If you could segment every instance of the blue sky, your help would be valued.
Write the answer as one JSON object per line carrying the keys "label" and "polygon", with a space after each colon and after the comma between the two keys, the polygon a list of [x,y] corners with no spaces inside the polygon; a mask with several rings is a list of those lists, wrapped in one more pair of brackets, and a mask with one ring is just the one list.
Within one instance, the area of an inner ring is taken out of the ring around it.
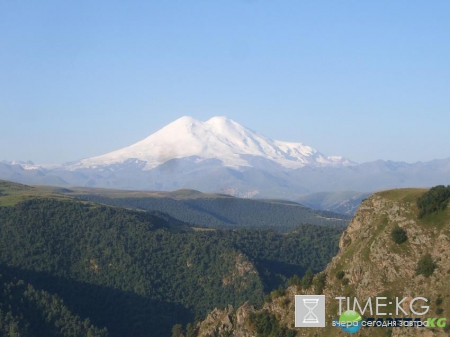
{"label": "blue sky", "polygon": [[303,142],[328,155],[342,155],[359,162],[386,159],[411,162],[450,157],[450,2],[446,0],[424,1],[323,1],[319,0],[271,1],[245,0],[163,1],[0,1],[0,160],[32,160],[37,163],[61,163],[108,152],[131,144],[142,139],[183,115],[190,115],[202,121],[216,115],[224,115],[273,139]]}

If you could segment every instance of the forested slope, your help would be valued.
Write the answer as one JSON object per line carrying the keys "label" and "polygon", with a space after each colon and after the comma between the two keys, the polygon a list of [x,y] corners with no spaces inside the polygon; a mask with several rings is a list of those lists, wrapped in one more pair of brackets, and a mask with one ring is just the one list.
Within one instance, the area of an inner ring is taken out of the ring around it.
{"label": "forested slope", "polygon": [[60,297],[49,293],[43,290],[38,290],[31,284],[18,279],[14,276],[14,272],[0,265],[0,336],[19,337],[51,337],[55,336],[74,337],[107,337],[107,332],[106,328],[100,329],[92,325],[89,319],[82,320],[79,316],[74,315],[61,299]]}
{"label": "forested slope", "polygon": [[[273,230],[213,230],[196,229],[164,213],[137,211],[96,204],[15,184],[0,182],[0,265],[2,277],[0,284],[8,298],[2,310],[3,329],[16,329],[21,337],[33,332],[39,324],[46,327],[42,331],[52,331],[48,336],[116,336],[147,336],[150,330],[153,336],[167,336],[175,323],[185,324],[198,316],[202,317],[215,307],[237,306],[247,300],[258,306],[263,302],[264,294],[284,283],[286,279],[294,274],[302,275],[309,266],[316,271],[321,270],[336,252],[340,227],[301,225],[294,231],[285,235]],[[45,307],[47,302],[56,303],[54,307]],[[32,300],[27,289],[36,293]]]}
{"label": "forested slope", "polygon": [[178,199],[169,196],[151,197],[135,197],[131,196],[113,197],[91,193],[76,196],[80,198],[99,203],[123,207],[151,211],[159,211],[167,213],[180,220],[194,225],[212,228],[230,229],[235,228],[272,228],[284,233],[292,230],[302,223],[327,226],[339,226],[344,227],[348,224],[350,216],[324,211],[313,210],[293,202],[285,202],[277,200],[257,200],[236,198],[227,196],[207,197],[198,196],[194,198]]}

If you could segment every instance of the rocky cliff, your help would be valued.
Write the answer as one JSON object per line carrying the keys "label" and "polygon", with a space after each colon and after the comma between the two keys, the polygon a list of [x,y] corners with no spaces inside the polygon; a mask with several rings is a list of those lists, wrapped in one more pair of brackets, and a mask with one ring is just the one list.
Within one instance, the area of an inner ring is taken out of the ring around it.
{"label": "rocky cliff", "polygon": [[[401,189],[376,193],[364,201],[340,239],[340,251],[328,265],[325,271],[326,281],[323,293],[326,297],[326,328],[294,328],[294,295],[315,294],[321,292],[317,284],[318,274],[312,286],[306,289],[299,285],[290,287],[284,292],[273,292],[267,299],[262,308],[254,308],[247,303],[236,310],[230,307],[225,310],[214,310],[198,327],[198,336],[204,337],[223,336],[347,336],[348,334],[331,323],[339,317],[339,302],[336,297],[350,298],[351,306],[355,297],[362,306],[371,298],[374,311],[371,315],[367,309],[362,318],[386,319],[387,317],[420,319],[425,322],[428,318],[450,318],[450,290],[448,286],[450,278],[450,211],[447,209],[418,218],[417,200],[427,190],[411,189]],[[449,336],[450,322],[446,322],[448,326],[375,328],[363,327],[353,336]],[[375,306],[376,297],[384,297],[385,306],[380,307],[386,315],[376,315]],[[422,313],[425,305],[430,308],[424,316],[413,313]],[[395,297],[401,301],[398,307],[394,301]],[[418,297],[422,297],[428,301],[421,300],[413,301]],[[400,237],[395,237],[394,233],[400,233]]]}

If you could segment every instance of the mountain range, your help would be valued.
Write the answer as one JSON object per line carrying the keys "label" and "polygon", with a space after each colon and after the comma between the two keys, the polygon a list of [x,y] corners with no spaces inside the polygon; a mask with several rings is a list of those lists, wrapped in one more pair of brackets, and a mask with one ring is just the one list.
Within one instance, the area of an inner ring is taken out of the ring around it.
{"label": "mountain range", "polygon": [[[355,197],[360,193],[400,187],[423,187],[450,183],[450,158],[424,162],[410,163],[381,160],[359,164],[341,156],[328,156],[305,144],[273,140],[249,129],[226,117],[214,117],[205,122],[189,117],[182,117],[146,138],[130,146],[105,154],[51,167],[44,167],[28,162],[0,162],[0,178],[23,183],[115,188],[135,190],[154,190],[171,191],[179,189],[194,189],[204,192],[222,193],[242,197],[265,198],[277,198],[295,200],[302,196],[319,192],[334,192],[355,191]],[[310,204],[308,198],[302,197],[306,204]],[[348,199],[348,192],[343,196]]]}

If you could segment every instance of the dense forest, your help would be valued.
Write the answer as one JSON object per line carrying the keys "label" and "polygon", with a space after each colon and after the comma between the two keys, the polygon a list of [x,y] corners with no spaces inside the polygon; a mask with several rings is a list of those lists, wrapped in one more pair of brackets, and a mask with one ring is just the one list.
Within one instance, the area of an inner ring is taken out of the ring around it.
{"label": "dense forest", "polygon": [[12,271],[0,265],[0,336],[17,337],[57,337],[61,336],[66,337],[107,337],[107,332],[106,328],[100,329],[92,325],[89,319],[80,320],[80,317],[73,314],[59,297],[51,294],[46,291],[35,289],[33,285],[17,279]]}
{"label": "dense forest", "polygon": [[[294,274],[302,275],[309,266],[316,271],[321,270],[336,252],[338,239],[343,227],[302,225],[292,232],[284,235],[273,230],[195,230],[182,222],[162,213],[126,210],[122,208],[98,205],[83,201],[42,198],[33,198],[8,207],[0,207],[0,266],[4,275],[13,275],[14,281],[2,281],[5,291],[14,292],[10,300],[17,304],[2,308],[0,320],[13,322],[9,326],[17,326],[24,335],[39,321],[35,317],[54,317],[49,312],[60,312],[61,319],[45,320],[46,328],[74,331],[70,336],[78,336],[76,331],[93,336],[147,336],[151,330],[153,336],[168,336],[174,323],[186,324],[197,316],[203,316],[215,307],[237,306],[245,301],[258,305],[262,303],[265,292],[272,290]],[[25,289],[30,287],[45,300],[37,299],[32,303],[26,298]],[[47,308],[39,302],[50,301],[57,303],[54,309]],[[24,309],[23,304],[27,307],[35,306],[39,309]],[[62,332],[54,336],[67,336]]]}
{"label": "dense forest", "polygon": [[287,232],[292,230],[302,223],[307,223],[315,225],[333,225],[345,227],[350,220],[350,216],[331,212],[314,210],[293,202],[287,202],[264,200],[243,199],[225,196],[213,198],[177,199],[166,197],[111,197],[93,194],[83,194],[76,197],[95,202],[110,205],[149,211],[159,211],[167,213],[181,221],[203,227],[228,229],[235,228],[272,228],[282,232]]}
{"label": "dense forest", "polygon": [[296,275],[301,277],[309,269],[316,273],[322,270],[331,259],[338,252],[338,241],[343,229],[339,227],[335,227],[315,226],[306,224],[302,224],[294,231],[289,233],[281,234],[273,230],[247,230],[225,231],[216,233],[223,236],[234,247],[241,251],[253,261],[263,282],[266,293],[285,284],[286,280]]}

